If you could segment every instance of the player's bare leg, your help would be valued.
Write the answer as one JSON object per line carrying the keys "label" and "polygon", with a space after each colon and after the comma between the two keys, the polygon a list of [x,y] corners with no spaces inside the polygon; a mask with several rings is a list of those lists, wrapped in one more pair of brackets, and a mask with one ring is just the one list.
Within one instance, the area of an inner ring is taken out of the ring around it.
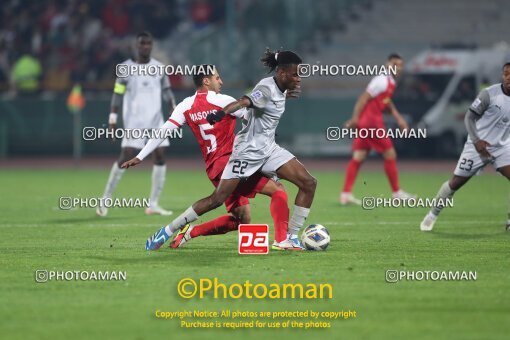
{"label": "player's bare leg", "polygon": [[413,199],[417,197],[404,191],[400,188],[398,176],[398,172],[396,162],[397,155],[396,151],[393,147],[381,152],[384,160],[384,166],[385,172],[389,180],[392,191],[392,197],[398,199],[406,200],[409,199]]}
{"label": "player's bare leg", "polygon": [[245,205],[234,208],[230,213],[234,218],[238,220],[240,224],[247,224],[251,223],[251,210],[250,205]]}
{"label": "player's bare leg", "polygon": [[317,181],[296,158],[294,158],[282,166],[277,171],[278,177],[286,180],[296,185],[299,189],[295,201],[295,205],[309,209],[312,204],[317,184]]}
{"label": "player's bare leg", "polygon": [[161,147],[155,149],[152,154],[153,162],[152,180],[152,184],[150,198],[150,206],[146,208],[145,213],[148,215],[154,215],[152,214],[168,216],[172,215],[172,211],[166,210],[162,208],[159,204],[159,198],[164,187],[166,176],[166,168],[164,156],[165,147]]}
{"label": "player's bare leg", "polygon": [[508,199],[508,213],[506,225],[506,230],[509,231],[510,231],[510,194],[509,192]]}
{"label": "player's bare leg", "polygon": [[308,216],[315,193],[317,181],[295,157],[277,170],[277,176],[296,185],[299,189],[295,201],[294,210],[289,222],[289,238],[298,246],[302,247],[298,234],[305,221]]}
{"label": "player's bare leg", "polygon": [[431,209],[424,218],[420,225],[420,229],[423,231],[431,231],[433,228],[438,216],[444,207],[441,203],[446,201],[447,199],[451,199],[456,191],[469,181],[471,177],[465,177],[454,175],[450,180],[443,183],[440,188],[435,198],[435,199],[438,204]]}
{"label": "player's bare leg", "polygon": [[508,196],[508,215],[506,225],[506,230],[509,231],[510,231],[510,193]]}
{"label": "player's bare leg", "polygon": [[[239,224],[248,224],[251,220],[251,210],[249,205],[244,205],[233,208],[230,212],[230,215],[221,216],[215,219],[196,226],[186,225],[175,237],[171,242],[170,247],[175,248],[180,247],[193,238],[200,236],[223,234],[232,231],[237,230]],[[283,185],[272,180],[269,180],[259,193],[271,197],[270,211],[274,221],[275,237],[275,242],[279,243],[286,240],[287,234],[289,215],[289,211],[287,201],[288,198]],[[295,249],[290,243],[287,248]]]}
{"label": "player's bare leg", "polygon": [[[136,155],[138,150],[134,148],[127,147],[125,148],[121,148],[121,153],[118,160],[113,164],[111,169],[107,183],[102,198],[111,198],[113,193],[117,186],[125,171],[125,169],[121,169],[120,165],[127,161],[131,159]],[[96,210],[96,215],[101,217],[105,217],[108,213],[108,209],[103,205],[99,205]]]}
{"label": "player's bare leg", "polygon": [[192,209],[195,211],[198,216],[200,216],[208,212],[217,208],[223,204],[229,195],[230,195],[234,192],[241,180],[239,179],[221,179],[220,182],[214,192],[209,196],[198,201],[192,205]]}
{"label": "player's bare leg", "polygon": [[146,250],[157,250],[166,242],[175,231],[198,219],[198,217],[222,205],[225,201],[236,189],[241,179],[222,179],[217,187],[211,195],[196,202],[183,213],[166,226],[159,230],[146,241]]}
{"label": "player's bare leg", "polygon": [[186,224],[174,238],[170,244],[170,248],[177,248],[181,247],[186,243],[193,238],[200,236],[218,235],[227,233],[238,229],[239,224],[249,224],[251,221],[251,213],[250,204],[245,204],[247,205],[238,206],[232,209],[229,214],[224,215],[210,221],[197,225]]}
{"label": "player's bare leg", "polygon": [[348,164],[346,171],[346,175],[342,192],[341,192],[339,200],[342,205],[353,204],[357,205],[361,205],[361,201],[353,196],[352,192],[352,188],[356,179],[359,170],[362,164],[366,159],[368,154],[368,150],[354,150],[352,157]]}
{"label": "player's bare leg", "polygon": [[[508,166],[502,167],[498,169],[499,172],[509,180],[510,180],[510,165]],[[506,230],[509,231],[510,231],[510,193],[509,196],[508,216],[506,224]]]}
{"label": "player's bare leg", "polygon": [[[175,248],[180,247],[192,238],[200,236],[219,234],[223,234],[230,231],[237,230],[239,224],[246,224],[251,222],[251,210],[249,205],[244,205],[233,208],[229,215],[221,216],[215,219],[196,226],[186,225],[175,237],[171,242],[170,247]],[[266,195],[271,197],[270,211],[274,221],[275,235],[275,240],[280,242],[286,239],[288,226],[289,215],[289,211],[287,203],[287,195],[282,184],[269,180],[259,193]]]}

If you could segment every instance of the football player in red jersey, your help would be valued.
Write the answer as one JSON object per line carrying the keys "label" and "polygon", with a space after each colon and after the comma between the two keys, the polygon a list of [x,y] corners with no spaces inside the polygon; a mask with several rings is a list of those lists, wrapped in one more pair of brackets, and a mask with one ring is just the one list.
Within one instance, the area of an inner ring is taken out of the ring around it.
{"label": "football player in red jersey", "polygon": [[[344,124],[347,128],[367,129],[385,129],[383,118],[383,111],[389,110],[397,122],[400,129],[408,129],[408,125],[400,114],[391,100],[396,85],[396,81],[401,73],[403,68],[404,62],[401,56],[395,53],[389,56],[387,64],[388,68],[396,68],[395,78],[390,74],[386,75],[379,75],[373,78],[368,85],[366,90],[358,99],[355,105],[353,114],[351,119]],[[354,139],[352,147],[353,153],[352,158],[347,167],[346,176],[343,189],[340,196],[340,202],[342,205],[349,204],[355,204],[360,205],[361,201],[353,196],[352,191],[352,187],[355,181],[359,169],[362,163],[367,157],[372,148],[384,157],[384,168],[387,176],[390,183],[394,198],[405,199],[416,197],[400,189],[398,178],[398,173],[396,163],[396,152],[391,139],[387,137],[383,138],[360,138],[358,137]]]}
{"label": "football player in red jersey", "polygon": [[[223,171],[231,156],[235,136],[234,131],[236,123],[236,118],[243,118],[245,110],[239,110],[227,116],[220,122],[211,126],[206,119],[207,115],[221,109],[236,100],[229,96],[220,94],[222,81],[216,69],[212,74],[207,70],[212,65],[202,65],[203,71],[199,70],[193,78],[197,90],[195,94],[185,99],[177,105],[170,118],[161,128],[173,130],[187,124],[198,141],[206,166],[207,174],[214,186],[218,186]],[[236,230],[240,223],[250,223],[251,218],[250,213],[249,199],[260,193],[271,197],[270,211],[274,222],[276,243],[286,240],[289,217],[289,209],[287,203],[287,195],[282,184],[269,179],[258,172],[241,183],[233,194],[229,196],[225,202],[228,214],[202,224],[194,226],[187,224],[175,237],[170,246],[174,248],[179,247],[192,238],[199,236],[222,234]],[[122,169],[137,165],[159,145],[165,138],[151,139],[136,157],[122,164]],[[288,249],[295,250],[293,246],[289,243]],[[168,232],[165,237],[172,234]]]}

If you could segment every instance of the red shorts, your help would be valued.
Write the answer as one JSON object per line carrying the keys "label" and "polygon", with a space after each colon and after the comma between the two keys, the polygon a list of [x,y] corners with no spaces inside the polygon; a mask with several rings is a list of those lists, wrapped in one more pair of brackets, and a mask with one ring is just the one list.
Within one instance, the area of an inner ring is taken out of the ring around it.
{"label": "red shorts", "polygon": [[[391,139],[387,137],[383,138],[358,138],[360,137],[354,139],[352,146],[352,151],[361,150],[365,150],[369,151],[372,149],[376,150],[378,153],[382,153],[388,149],[393,148],[393,144]],[[380,129],[385,129],[385,126],[374,127]]]}
{"label": "red shorts", "polygon": [[[249,198],[253,198],[256,194],[261,192],[263,188],[269,180],[269,179],[258,172],[246,179],[241,181],[234,192],[226,199],[224,203],[228,212],[230,212],[237,207],[249,204]],[[223,169],[225,168],[229,159],[229,155],[224,157],[220,158],[214,162],[213,166],[206,170],[209,178],[216,188],[219,184]]]}

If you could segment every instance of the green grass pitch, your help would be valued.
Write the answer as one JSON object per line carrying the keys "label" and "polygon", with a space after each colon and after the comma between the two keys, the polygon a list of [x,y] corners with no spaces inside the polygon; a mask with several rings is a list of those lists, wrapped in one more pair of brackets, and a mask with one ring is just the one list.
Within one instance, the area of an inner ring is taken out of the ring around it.
{"label": "green grass pitch", "polygon": [[[237,234],[196,238],[183,249],[146,252],[144,246],[146,238],[168,221],[169,217],[145,216],[142,209],[112,209],[106,219],[96,218],[93,209],[62,211],[57,208],[59,196],[99,197],[107,178],[107,170],[0,170],[1,205],[0,222],[1,237],[0,268],[1,295],[0,314],[0,338],[5,339],[56,339],[89,338],[103,339],[194,338],[287,338],[438,339],[507,339],[510,332],[510,233],[504,231],[508,202],[508,183],[503,177],[490,173],[475,178],[455,196],[455,207],[443,212],[432,233],[420,233],[419,224],[427,209],[419,208],[381,208],[367,212],[358,207],[340,207],[337,200],[343,176],[339,169],[338,173],[314,171],[319,184],[308,223],[323,223],[332,235],[331,246],[324,252],[281,253],[273,252],[264,256],[242,256],[237,254]],[[357,318],[332,321],[330,329],[295,329],[209,330],[180,328],[178,320],[160,320],[153,315],[157,311],[204,310],[292,311],[309,309],[323,311],[357,310]],[[284,300],[214,299],[209,296],[203,299],[181,299],[176,292],[177,282],[184,277],[201,278],[217,278],[224,283],[242,283],[247,280],[256,283],[331,283],[334,289],[332,300]],[[179,213],[197,199],[211,192],[212,187],[203,171],[173,171],[169,170],[161,204]],[[107,282],[83,281],[36,283],[33,275],[36,269],[63,270],[127,271],[127,281]],[[384,282],[387,269],[416,270],[477,270],[477,281],[411,281],[392,284]],[[403,173],[400,180],[404,188],[423,197],[433,197],[442,182],[450,177],[449,173]],[[117,190],[116,197],[147,197],[150,187],[150,169],[134,169],[126,173]],[[356,195],[390,195],[385,173],[360,172],[355,189]],[[252,203],[252,222],[271,224],[268,197],[257,197]],[[224,207],[203,217],[208,219],[224,213]],[[285,183],[292,201],[296,191],[289,183]]]}

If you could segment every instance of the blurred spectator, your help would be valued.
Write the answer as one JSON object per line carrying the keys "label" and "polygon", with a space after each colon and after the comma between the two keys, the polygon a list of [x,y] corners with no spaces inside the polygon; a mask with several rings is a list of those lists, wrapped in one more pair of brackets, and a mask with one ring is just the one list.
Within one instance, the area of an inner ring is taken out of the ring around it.
{"label": "blurred spectator", "polygon": [[129,31],[130,19],[128,13],[126,9],[126,5],[127,1],[123,0],[109,0],[104,8],[102,12],[102,18],[105,25],[112,30],[113,33],[117,36],[122,36],[126,35]]}
{"label": "blurred spectator", "polygon": [[459,104],[466,101],[472,101],[473,98],[476,97],[476,92],[475,87],[476,81],[474,77],[468,76],[461,80],[457,88],[453,94],[451,101],[454,103]]}
{"label": "blurred spectator", "polygon": [[5,41],[0,39],[0,83],[7,83],[9,79],[10,68],[8,54],[7,45]]}
{"label": "blurred spectator", "polygon": [[206,27],[211,21],[213,13],[213,8],[208,0],[194,0],[191,6],[190,10],[190,14],[194,24],[196,28],[200,29]]}
{"label": "blurred spectator", "polygon": [[[0,91],[4,91],[13,86],[14,76],[16,77],[15,86],[34,87],[50,91],[68,91],[70,86],[76,82],[82,83],[85,89],[110,90],[115,77],[115,65],[132,56],[131,44],[133,36],[140,31],[148,30],[158,39],[164,40],[180,27],[190,27],[198,31],[213,24],[221,24],[225,17],[226,0],[52,0],[40,1],[18,0],[3,0],[0,10]],[[23,80],[22,72],[32,71],[38,76],[30,81]],[[171,79],[177,83],[182,83],[183,79]],[[240,0],[240,2],[248,2],[251,0]],[[18,68],[14,71],[15,63]]]}
{"label": "blurred spectator", "polygon": [[17,93],[22,94],[33,94],[38,92],[40,88],[40,80],[42,73],[41,65],[38,59],[33,56],[29,53],[24,53],[14,64],[12,71],[11,78],[12,84]]}

